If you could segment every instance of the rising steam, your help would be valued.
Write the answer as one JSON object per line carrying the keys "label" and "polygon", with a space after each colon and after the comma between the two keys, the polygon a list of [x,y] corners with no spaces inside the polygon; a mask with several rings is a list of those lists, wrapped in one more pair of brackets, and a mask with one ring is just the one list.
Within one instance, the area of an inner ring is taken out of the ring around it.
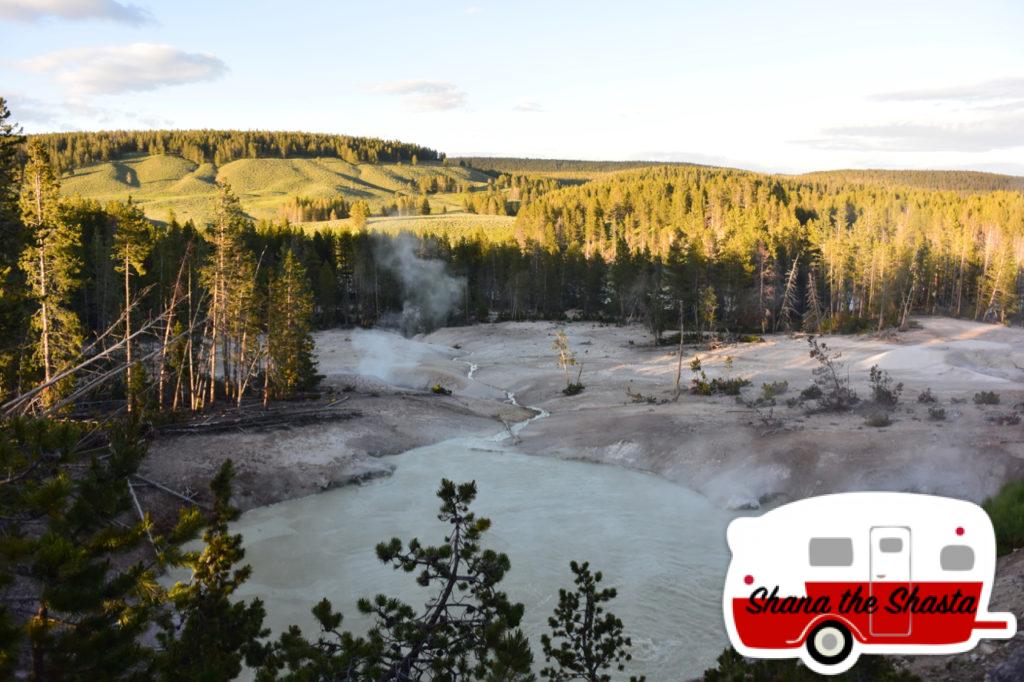
{"label": "rising steam", "polygon": [[444,262],[437,259],[425,259],[416,253],[421,241],[409,234],[401,234],[397,238],[378,241],[376,252],[378,265],[390,273],[402,284],[402,313],[385,316],[381,321],[381,326],[397,328],[406,336],[430,331],[445,324],[462,297],[465,287],[465,278],[451,276],[446,271]]}

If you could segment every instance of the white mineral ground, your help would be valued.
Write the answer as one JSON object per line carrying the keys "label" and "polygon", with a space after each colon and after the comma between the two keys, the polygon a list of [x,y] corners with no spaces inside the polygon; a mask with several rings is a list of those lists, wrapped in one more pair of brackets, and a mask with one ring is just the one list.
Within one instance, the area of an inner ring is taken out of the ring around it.
{"label": "white mineral ground", "polygon": [[[179,489],[201,490],[224,458],[231,457],[238,468],[237,503],[247,509],[390,473],[389,455],[459,436],[486,436],[534,414],[518,405],[538,406],[551,414],[519,431],[519,451],[530,455],[586,460],[649,472],[698,491],[722,508],[739,508],[832,492],[869,489],[925,492],[981,501],[1007,481],[1024,476],[1023,425],[996,425],[989,419],[1012,412],[1024,397],[1024,330],[942,318],[918,318],[919,328],[884,339],[872,335],[824,337],[829,346],[840,351],[851,382],[862,398],[869,398],[868,371],[876,363],[905,388],[890,427],[865,426],[864,412],[808,415],[802,407],[785,407],[784,402],[809,384],[814,364],[805,339],[774,334],[763,343],[729,345],[710,351],[686,348],[682,376],[685,390],[692,375],[687,364],[697,353],[708,376],[745,377],[753,383],[743,392],[751,398],[764,382],[789,381],[789,389],[774,410],[785,426],[767,433],[756,413],[727,396],[699,397],[684,392],[676,403],[632,403],[625,389],[660,400],[671,398],[676,368],[674,347],[654,347],[650,334],[640,326],[615,327],[589,323],[507,323],[448,328],[409,340],[385,331],[335,330],[318,333],[315,342],[324,384],[348,397],[343,407],[356,413],[351,419],[272,431],[183,436],[156,441],[142,473]],[[564,380],[551,347],[555,330],[565,328],[583,369],[584,392],[571,398],[561,394]],[[1016,554],[1003,564],[992,607],[1022,611],[1024,561]],[[929,676],[970,673],[973,653],[955,660],[921,657],[914,668]],[[928,405],[916,402],[917,395],[929,387],[947,413],[945,421],[929,420]],[[1000,405],[978,406],[971,400],[977,391],[996,391],[1001,397]],[[983,643],[985,658],[1003,659],[1011,648]],[[451,396],[433,395],[428,388],[438,383],[454,391]]]}

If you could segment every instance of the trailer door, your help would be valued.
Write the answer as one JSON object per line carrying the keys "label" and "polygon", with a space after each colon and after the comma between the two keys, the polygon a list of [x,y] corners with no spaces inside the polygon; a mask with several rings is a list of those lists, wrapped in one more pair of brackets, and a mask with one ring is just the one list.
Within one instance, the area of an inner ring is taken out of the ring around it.
{"label": "trailer door", "polygon": [[889,613],[886,609],[891,593],[899,587],[911,588],[911,536],[910,529],[906,527],[873,527],[870,532],[870,594],[877,599],[878,609],[870,615],[870,634],[886,636],[908,636],[911,632],[911,612]]}

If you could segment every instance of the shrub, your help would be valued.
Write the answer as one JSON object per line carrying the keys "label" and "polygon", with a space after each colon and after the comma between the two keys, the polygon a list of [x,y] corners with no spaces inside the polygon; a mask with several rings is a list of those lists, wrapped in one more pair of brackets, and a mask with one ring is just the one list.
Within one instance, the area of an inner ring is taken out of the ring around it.
{"label": "shrub", "polygon": [[692,379],[690,392],[693,394],[698,395],[708,396],[712,394],[712,390],[711,383],[708,379],[705,372],[701,371],[699,376]]}
{"label": "shrub", "polygon": [[581,383],[576,382],[568,384],[562,391],[564,395],[571,396],[576,395],[582,392],[586,387]]}
{"label": "shrub", "polygon": [[892,378],[889,373],[879,368],[877,364],[870,368],[870,384],[874,399],[877,404],[889,406],[893,406],[897,404],[903,389],[903,383],[894,383]]}
{"label": "shrub", "polygon": [[945,408],[937,406],[932,406],[928,408],[929,418],[936,421],[941,421],[945,420],[946,416],[946,412]]}
{"label": "shrub", "polygon": [[1024,547],[1024,479],[1005,484],[997,495],[986,500],[982,505],[991,518],[995,531],[998,555],[1004,555],[1020,547]]}
{"label": "shrub", "polygon": [[865,425],[873,427],[886,427],[891,425],[892,421],[889,415],[883,412],[877,412],[868,415],[865,419]]}
{"label": "shrub", "polygon": [[772,406],[776,405],[776,397],[788,391],[788,381],[779,381],[781,382],[763,383],[761,387],[761,393],[757,398],[743,403],[748,407],[754,408],[759,407]]}
{"label": "shrub", "polygon": [[751,384],[750,380],[742,378],[728,378],[726,379],[716,378],[711,381],[712,392],[735,396],[740,394],[742,388]]}
{"label": "shrub", "polygon": [[452,391],[441,384],[437,383],[431,387],[431,392],[438,395],[442,395],[447,396],[452,394]]}
{"label": "shrub", "polygon": [[640,393],[633,393],[629,385],[627,385],[626,390],[627,397],[630,397],[631,402],[635,403],[656,404],[658,401],[656,397],[652,395],[647,395]]}
{"label": "shrub", "polygon": [[999,425],[1006,426],[1019,425],[1021,422],[1021,418],[1019,414],[1010,412],[1012,413],[1004,415],[989,416],[988,421]]}
{"label": "shrub", "polygon": [[932,393],[930,388],[927,388],[917,396],[917,403],[923,403],[927,404],[936,403],[937,401],[936,397]]}
{"label": "shrub", "polygon": [[978,405],[996,405],[1000,403],[1000,397],[998,393],[991,391],[980,391],[982,392],[975,393],[973,399],[974,403]]}
{"label": "shrub", "polygon": [[801,391],[800,398],[804,400],[818,400],[822,395],[822,389],[816,384],[812,384]]}
{"label": "shrub", "polygon": [[788,392],[788,381],[778,381],[780,382],[762,383],[762,398],[770,399]]}
{"label": "shrub", "polygon": [[699,376],[694,378],[691,382],[691,394],[707,396],[719,394],[736,396],[740,395],[742,387],[750,385],[750,381],[743,378],[716,378],[709,380],[705,372],[701,371]]}

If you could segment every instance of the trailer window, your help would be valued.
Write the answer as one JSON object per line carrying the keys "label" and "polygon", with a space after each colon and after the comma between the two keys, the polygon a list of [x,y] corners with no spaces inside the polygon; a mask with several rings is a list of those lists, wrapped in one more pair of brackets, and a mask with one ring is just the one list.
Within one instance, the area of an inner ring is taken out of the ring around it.
{"label": "trailer window", "polygon": [[844,567],[851,566],[853,562],[853,544],[851,538],[811,538],[809,545],[809,561],[811,566],[824,567]]}
{"label": "trailer window", "polygon": [[974,568],[974,553],[971,547],[964,545],[947,545],[941,550],[940,557],[941,569],[948,571],[968,571]]}
{"label": "trailer window", "polygon": [[879,548],[882,553],[898,553],[902,551],[903,547],[903,542],[902,538],[894,537],[887,537],[879,540]]}

